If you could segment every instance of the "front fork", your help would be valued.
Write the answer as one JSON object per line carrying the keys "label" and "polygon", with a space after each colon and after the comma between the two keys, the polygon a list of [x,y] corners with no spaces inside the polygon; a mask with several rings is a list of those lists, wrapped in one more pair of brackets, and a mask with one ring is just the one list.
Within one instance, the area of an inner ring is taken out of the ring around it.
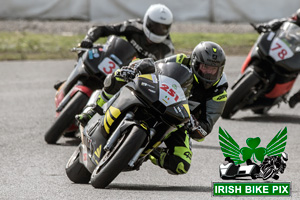
{"label": "front fork", "polygon": [[[140,125],[133,121],[134,117],[134,115],[132,112],[128,112],[122,121],[116,129],[108,140],[104,148],[105,151],[110,151],[121,135],[128,126],[136,125],[140,126]],[[151,128],[150,128],[148,136],[148,140],[147,143],[142,146],[135,154],[128,164],[130,167],[134,167],[134,165],[147,146],[148,145],[150,141],[156,133],[155,129]],[[124,123],[129,123],[125,126],[124,127]]]}
{"label": "front fork", "polygon": [[85,86],[81,85],[77,85],[79,84],[76,85],[67,93],[59,104],[56,110],[57,113],[61,112],[63,109],[76,93],[80,91],[81,92],[85,94],[89,97],[90,97],[93,92],[93,90]]}

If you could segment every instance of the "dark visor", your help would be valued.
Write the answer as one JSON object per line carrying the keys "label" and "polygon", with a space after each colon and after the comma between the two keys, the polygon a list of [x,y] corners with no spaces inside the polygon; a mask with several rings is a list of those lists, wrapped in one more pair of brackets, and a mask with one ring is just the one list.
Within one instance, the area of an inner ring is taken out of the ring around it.
{"label": "dark visor", "polygon": [[148,17],[150,16],[148,16],[146,24],[146,26],[149,30],[150,32],[156,34],[154,35],[164,36],[168,34],[169,32],[169,30],[171,26],[171,24],[167,25],[158,23],[153,21]]}
{"label": "dark visor", "polygon": [[210,81],[217,80],[219,78],[220,74],[219,71],[220,73],[220,69],[219,67],[206,65],[207,64],[197,62],[195,66],[195,69],[198,74],[203,78]]}

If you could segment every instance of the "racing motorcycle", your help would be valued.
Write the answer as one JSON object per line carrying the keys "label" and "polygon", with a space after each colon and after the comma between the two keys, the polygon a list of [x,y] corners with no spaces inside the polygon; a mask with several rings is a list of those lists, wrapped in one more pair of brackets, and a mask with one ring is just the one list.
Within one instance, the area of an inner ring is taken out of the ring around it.
{"label": "racing motorcycle", "polygon": [[[230,119],[237,111],[242,110],[250,109],[257,114],[264,114],[275,105],[279,105],[282,101],[286,102],[286,99],[295,81],[300,70],[300,27],[290,22],[284,22],[278,31],[264,30],[259,37],[249,53],[242,67],[240,76],[231,88],[232,92],[228,99],[221,118]],[[254,24],[251,25],[258,31]]]}
{"label": "racing motorcycle", "polygon": [[84,107],[87,103],[93,91],[103,88],[103,81],[108,74],[112,73],[124,65],[128,65],[136,55],[136,51],[128,42],[121,38],[116,36],[110,36],[104,45],[95,45],[92,49],[77,48],[73,48],[73,51],[79,51],[82,56],[79,56],[77,63],[67,80],[59,87],[55,95],[56,115],[56,119],[45,135],[45,141],[50,144],[56,143],[63,133],[76,131],[78,128],[75,122],[75,115],[81,112]]}
{"label": "racing motorcycle", "polygon": [[177,63],[161,63],[156,66],[156,72],[152,74],[139,75],[122,87],[119,92],[110,99],[102,108],[98,107],[97,112],[84,128],[80,126],[81,137],[82,141],[70,158],[66,166],[66,173],[69,179],[76,183],[90,183],[96,188],[104,188],[110,184],[122,171],[137,170],[150,154],[157,158],[160,156],[155,149],[162,143],[165,136],[178,125],[188,122],[190,115],[190,111],[187,98],[192,81],[192,74],[191,70]]}

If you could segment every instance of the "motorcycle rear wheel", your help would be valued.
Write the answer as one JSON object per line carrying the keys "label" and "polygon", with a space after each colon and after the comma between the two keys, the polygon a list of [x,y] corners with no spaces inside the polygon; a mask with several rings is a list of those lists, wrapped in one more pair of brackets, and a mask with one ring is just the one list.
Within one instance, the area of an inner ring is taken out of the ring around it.
{"label": "motorcycle rear wheel", "polygon": [[87,170],[83,164],[79,162],[79,158],[80,154],[79,148],[78,146],[76,150],[70,158],[66,166],[65,170],[68,177],[72,182],[77,183],[89,183],[91,177],[91,173]]}
{"label": "motorcycle rear wheel", "polygon": [[63,109],[58,117],[53,124],[46,133],[44,138],[47,143],[50,144],[55,144],[59,138],[60,138],[63,133],[72,123],[75,119],[75,115],[80,113],[84,107],[87,103],[89,99],[87,95],[81,92],[77,92],[68,103],[64,109]]}
{"label": "motorcycle rear wheel", "polygon": [[266,180],[270,178],[274,175],[274,171],[276,171],[272,168],[268,167],[269,168],[265,169],[263,176],[263,180]]}
{"label": "motorcycle rear wheel", "polygon": [[246,75],[242,81],[238,84],[232,92],[232,93],[229,97],[226,103],[222,114],[221,117],[225,119],[229,119],[242,107],[241,104],[251,93],[252,95],[252,88],[261,80],[252,72],[250,72],[250,73]]}
{"label": "motorcycle rear wheel", "polygon": [[115,146],[111,151],[106,153],[98,165],[93,172],[91,178],[91,183],[93,187],[98,188],[104,188],[110,184],[122,171],[126,167],[127,167],[129,162],[142,145],[147,135],[144,130],[140,127],[134,126],[128,136],[125,136],[120,139]]}

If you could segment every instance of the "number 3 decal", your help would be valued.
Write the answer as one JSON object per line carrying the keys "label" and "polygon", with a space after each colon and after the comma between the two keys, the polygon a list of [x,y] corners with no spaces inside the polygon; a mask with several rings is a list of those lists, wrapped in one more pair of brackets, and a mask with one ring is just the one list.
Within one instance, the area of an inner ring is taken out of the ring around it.
{"label": "number 3 decal", "polygon": [[108,62],[109,64],[108,68],[109,66],[109,70],[108,72],[105,66],[103,69],[103,71],[107,74],[109,74],[113,72],[113,69],[115,69],[116,65],[114,62],[110,61]]}
{"label": "number 3 decal", "polygon": [[106,74],[110,74],[117,70],[118,68],[119,70],[119,66],[109,58],[105,58],[98,66],[98,69],[104,73]]}

